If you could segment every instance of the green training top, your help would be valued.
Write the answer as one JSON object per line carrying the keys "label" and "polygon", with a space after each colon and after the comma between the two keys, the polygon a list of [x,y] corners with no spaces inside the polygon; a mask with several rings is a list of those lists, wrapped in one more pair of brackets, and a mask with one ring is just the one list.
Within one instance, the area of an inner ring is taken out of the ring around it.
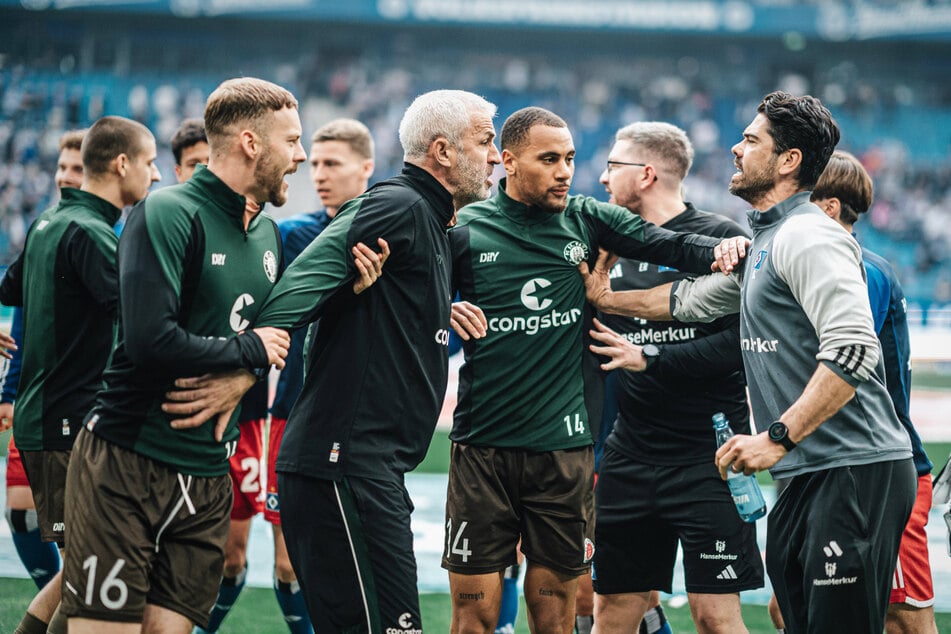
{"label": "green training top", "polygon": [[459,397],[450,439],[463,444],[541,451],[566,449],[592,444],[592,426],[600,422],[604,385],[598,361],[587,349],[593,309],[586,301],[583,282],[576,265],[597,256],[600,246],[626,257],[658,263],[701,274],[708,271],[718,239],[663,230],[621,207],[580,196],[570,196],[564,213],[554,213],[518,203],[504,192],[504,179],[496,197],[463,208],[451,233],[454,285],[462,299],[481,307],[488,321],[487,336],[464,343],[465,362],[460,372]]}
{"label": "green training top", "polygon": [[39,216],[29,231],[23,252],[9,268],[0,287],[0,299],[5,305],[23,305],[24,336],[21,379],[14,419],[14,435],[18,449],[29,451],[59,451],[71,449],[75,436],[101,385],[101,375],[113,347],[117,301],[116,249],[117,239],[113,226],[120,216],[120,210],[102,198],[78,189],[63,188],[61,202]]}
{"label": "green training top", "polygon": [[249,328],[276,280],[281,262],[281,242],[274,221],[260,212],[244,230],[245,199],[201,165],[187,183],[155,191],[131,211],[119,243],[119,294],[120,298],[118,343],[112,361],[103,375],[105,385],[86,421],[87,428],[110,442],[146,456],[185,474],[205,477],[228,474],[228,460],[234,453],[239,438],[236,410],[220,443],[213,438],[215,418],[194,429],[174,430],[160,407],[176,378],[238,368],[255,369],[268,367],[266,352],[259,338]]}

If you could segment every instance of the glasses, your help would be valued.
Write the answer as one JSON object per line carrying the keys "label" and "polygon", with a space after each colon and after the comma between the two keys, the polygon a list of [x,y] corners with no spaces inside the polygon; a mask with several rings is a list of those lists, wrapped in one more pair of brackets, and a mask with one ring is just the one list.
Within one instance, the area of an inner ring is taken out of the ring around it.
{"label": "glasses", "polygon": [[627,162],[608,160],[606,164],[607,164],[607,170],[609,173],[612,172],[614,167],[621,166],[638,166],[645,167],[648,165],[644,163]]}

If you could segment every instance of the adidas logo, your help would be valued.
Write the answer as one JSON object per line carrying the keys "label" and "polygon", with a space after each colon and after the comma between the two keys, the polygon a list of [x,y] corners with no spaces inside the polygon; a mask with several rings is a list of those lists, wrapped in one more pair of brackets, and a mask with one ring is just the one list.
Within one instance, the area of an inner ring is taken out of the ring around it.
{"label": "adidas logo", "polygon": [[828,546],[823,546],[823,551],[827,557],[831,557],[834,555],[837,557],[841,556],[844,552],[835,540],[829,542]]}
{"label": "adidas logo", "polygon": [[717,579],[726,580],[736,580],[738,577],[732,565],[728,565],[721,573],[717,575]]}

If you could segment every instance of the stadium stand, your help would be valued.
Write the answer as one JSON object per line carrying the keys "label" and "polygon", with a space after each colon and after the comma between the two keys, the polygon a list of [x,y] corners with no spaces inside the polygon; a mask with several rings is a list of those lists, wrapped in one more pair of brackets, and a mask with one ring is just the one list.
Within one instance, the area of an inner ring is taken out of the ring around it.
{"label": "stadium stand", "polygon": [[[695,166],[687,181],[688,199],[741,220],[745,209],[725,188],[733,168],[729,151],[762,94],[777,88],[814,94],[830,107],[843,127],[842,147],[861,157],[877,183],[876,202],[860,238],[896,265],[910,301],[926,315],[930,308],[951,304],[951,159],[951,90],[946,39],[949,28],[936,36],[837,41],[811,33],[672,33],[668,31],[508,26],[493,28],[426,23],[390,25],[374,20],[280,19],[279,11],[250,20],[232,16],[183,18],[190,3],[172,0],[167,14],[148,15],[119,7],[52,10],[43,2],[0,2],[0,263],[8,262],[19,250],[30,221],[55,198],[51,177],[58,136],[66,129],[86,126],[104,113],[128,116],[146,123],[164,144],[183,117],[200,116],[206,94],[225,76],[257,75],[290,87],[301,100],[305,131],[339,115],[367,121],[377,140],[377,178],[396,172],[402,160],[396,133],[400,113],[417,93],[442,86],[476,91],[499,105],[500,117],[531,103],[561,113],[572,127],[579,154],[573,191],[603,197],[598,180],[615,128],[637,119],[664,119],[688,130],[697,150]],[[171,174],[171,156],[167,146],[158,148],[162,172]],[[765,11],[796,4],[775,0],[750,3]],[[948,2],[924,2],[932,11],[947,11]],[[844,2],[844,7],[891,5]],[[301,211],[292,198],[287,213]]]}

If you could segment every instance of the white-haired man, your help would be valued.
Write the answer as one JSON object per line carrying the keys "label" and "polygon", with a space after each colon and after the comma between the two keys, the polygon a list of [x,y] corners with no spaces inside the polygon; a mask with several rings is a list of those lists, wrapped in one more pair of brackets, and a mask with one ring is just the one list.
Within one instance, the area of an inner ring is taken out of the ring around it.
{"label": "white-haired man", "polygon": [[[400,174],[380,183],[340,208],[333,222],[294,260],[262,309],[257,323],[291,329],[321,319],[312,334],[304,385],[288,420],[276,467],[281,498],[281,519],[288,551],[314,622],[328,631],[422,631],[410,515],[413,507],[403,483],[404,474],[417,466],[427,451],[446,389],[450,300],[450,249],[445,227],[454,224],[456,209],[488,196],[491,172],[501,159],[494,143],[494,106],[476,95],[461,91],[439,90],[419,96],[405,112],[399,130],[406,165]],[[393,251],[383,276],[359,296],[339,291],[357,274],[348,255],[355,244],[384,238]]]}

